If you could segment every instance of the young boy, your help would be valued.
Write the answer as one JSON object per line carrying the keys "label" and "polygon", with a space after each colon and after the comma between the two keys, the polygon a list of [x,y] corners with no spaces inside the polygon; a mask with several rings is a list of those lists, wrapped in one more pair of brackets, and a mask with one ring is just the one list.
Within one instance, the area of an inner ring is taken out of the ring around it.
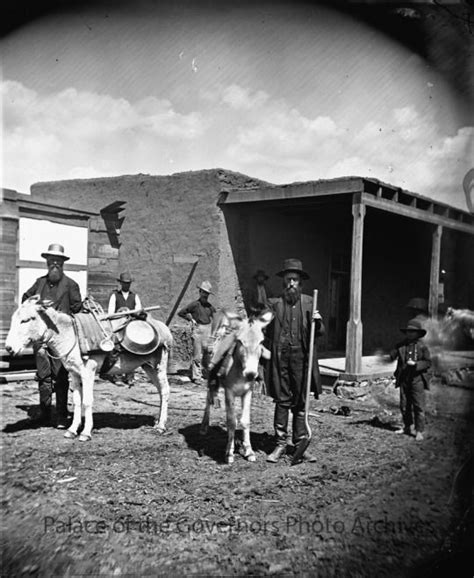
{"label": "young boy", "polygon": [[395,348],[390,354],[392,360],[397,359],[397,366],[395,372],[396,381],[395,386],[400,388],[400,406],[404,427],[397,432],[411,435],[411,429],[414,420],[416,441],[422,441],[425,424],[425,389],[429,389],[425,374],[431,365],[430,353],[426,345],[419,340],[426,334],[419,319],[413,319],[408,322],[407,327],[400,330],[407,336],[401,343],[397,344]]}

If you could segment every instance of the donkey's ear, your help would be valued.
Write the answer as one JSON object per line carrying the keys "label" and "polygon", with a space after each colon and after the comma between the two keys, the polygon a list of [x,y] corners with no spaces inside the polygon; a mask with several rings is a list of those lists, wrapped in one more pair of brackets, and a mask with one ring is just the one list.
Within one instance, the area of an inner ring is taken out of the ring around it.
{"label": "donkey's ear", "polygon": [[23,303],[36,303],[40,301],[40,295],[38,294],[34,294],[36,295],[31,296],[23,301]]}
{"label": "donkey's ear", "polygon": [[53,301],[47,299],[43,299],[38,301],[38,306],[39,304],[42,308],[47,309],[48,307],[52,307],[54,305]]}

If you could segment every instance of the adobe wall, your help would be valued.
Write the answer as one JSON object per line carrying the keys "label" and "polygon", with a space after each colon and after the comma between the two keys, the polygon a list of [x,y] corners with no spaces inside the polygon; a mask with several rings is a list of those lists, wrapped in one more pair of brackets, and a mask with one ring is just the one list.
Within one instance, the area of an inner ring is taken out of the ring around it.
{"label": "adobe wall", "polygon": [[[165,176],[136,175],[107,178],[40,183],[33,185],[32,192],[34,197],[50,202],[98,211],[105,206],[117,200],[126,201],[125,210],[119,215],[125,217],[120,235],[121,246],[115,274],[128,269],[135,280],[132,287],[139,293],[144,306],[160,305],[162,309],[156,315],[159,319],[165,320],[186,280],[194,258],[199,255],[199,262],[192,282],[182,301],[182,306],[197,297],[196,283],[207,278],[216,290],[211,300],[217,305],[229,307],[238,306],[240,292],[221,210],[216,206],[219,193],[227,187],[252,185],[257,182],[247,177],[218,170],[209,170]],[[105,294],[97,294],[104,306],[110,286]]]}

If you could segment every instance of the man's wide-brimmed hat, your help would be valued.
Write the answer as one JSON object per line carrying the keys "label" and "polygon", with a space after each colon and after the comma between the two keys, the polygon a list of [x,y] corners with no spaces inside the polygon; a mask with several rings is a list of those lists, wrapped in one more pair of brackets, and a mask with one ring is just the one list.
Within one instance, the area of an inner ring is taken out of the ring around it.
{"label": "man's wide-brimmed hat", "polygon": [[197,285],[197,288],[210,294],[212,293],[212,286],[210,282],[208,281],[204,281],[199,285]]}
{"label": "man's wide-brimmed hat", "polygon": [[117,281],[125,283],[130,283],[134,280],[129,272],[124,272],[120,274],[119,278],[117,278]]}
{"label": "man's wide-brimmed hat", "polygon": [[406,327],[401,328],[401,332],[405,333],[409,331],[417,331],[420,335],[422,338],[427,332],[423,327],[421,321],[415,318],[411,320],[407,323]]}
{"label": "man's wide-brimmed hat", "polygon": [[263,277],[266,281],[269,278],[265,271],[262,269],[258,269],[254,275],[253,278],[256,279],[259,277]]}
{"label": "man's wide-brimmed hat", "polygon": [[295,272],[299,273],[302,279],[309,279],[309,275],[303,270],[302,261],[298,259],[289,258],[291,259],[285,259],[283,269],[277,273],[277,276],[282,277],[289,272]]}
{"label": "man's wide-brimmed hat", "polygon": [[65,262],[71,258],[67,256],[64,253],[64,248],[62,245],[55,243],[49,245],[48,250],[42,253],[41,252],[41,257],[45,258],[45,259],[49,256],[54,256],[63,258]]}

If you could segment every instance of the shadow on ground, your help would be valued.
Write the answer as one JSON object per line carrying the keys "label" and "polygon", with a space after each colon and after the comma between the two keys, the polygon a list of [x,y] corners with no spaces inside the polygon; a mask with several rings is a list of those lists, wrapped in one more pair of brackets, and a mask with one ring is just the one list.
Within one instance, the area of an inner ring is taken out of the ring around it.
{"label": "shadow on ground", "polygon": [[[155,423],[155,417],[138,414],[107,412],[98,412],[93,415],[94,421],[94,430],[99,430],[105,428],[121,429],[125,430],[136,429],[145,426],[153,426]],[[16,407],[27,412],[28,417],[15,422],[6,424],[2,431],[5,433],[14,433],[27,430],[34,430],[43,427],[51,427],[43,424],[37,419],[39,414],[39,409],[37,405],[22,405]],[[54,425],[56,416],[53,409],[51,421]]]}
{"label": "shadow on ground", "polygon": [[386,421],[382,420],[379,416],[375,416],[374,418],[349,422],[353,425],[361,426],[366,425],[376,428],[390,431],[394,431],[398,430],[400,426],[392,421]]}
{"label": "shadow on ground", "polygon": [[[194,424],[177,430],[184,438],[189,448],[197,452],[199,456],[206,456],[221,464],[225,463],[225,453],[227,442],[227,430],[219,426],[210,426],[206,435],[200,435],[200,424]],[[251,432],[250,436],[252,448],[256,452],[262,452],[268,454],[274,449],[274,438],[266,432],[260,433]],[[238,429],[236,432],[235,447],[235,454],[238,454],[242,445],[242,430]]]}

